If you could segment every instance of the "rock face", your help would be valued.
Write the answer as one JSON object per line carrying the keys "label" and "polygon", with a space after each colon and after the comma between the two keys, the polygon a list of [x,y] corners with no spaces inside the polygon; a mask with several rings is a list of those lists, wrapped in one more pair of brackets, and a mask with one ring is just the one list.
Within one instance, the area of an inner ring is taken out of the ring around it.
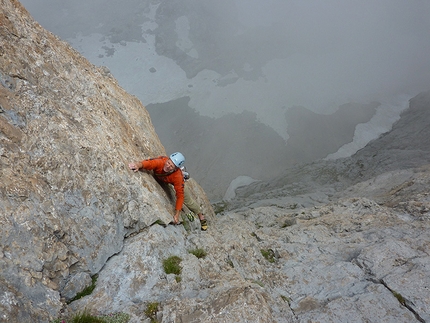
{"label": "rock face", "polygon": [[[15,0],[1,0],[0,23],[0,165],[0,322],[47,322],[88,308],[93,314],[128,313],[132,323],[153,321],[168,322],[430,322],[430,191],[430,148],[429,143],[430,93],[424,93],[411,100],[411,106],[391,131],[370,144],[351,158],[335,161],[323,161],[294,168],[283,177],[269,182],[259,182],[237,191],[237,198],[215,217],[206,196],[198,184],[191,180],[190,187],[210,220],[208,232],[201,232],[197,222],[184,221],[184,226],[163,225],[171,220],[173,208],[170,191],[162,188],[149,173],[131,173],[125,164],[129,161],[165,153],[145,109],[138,100],[124,92],[106,70],[90,64],[69,46],[41,28]],[[163,262],[171,256],[180,257],[180,274],[165,273]],[[94,291],[89,295],[69,303],[79,291],[90,284],[95,274],[99,276]],[[149,303],[158,303],[158,311],[150,319],[145,313]],[[194,256],[200,248],[207,254],[203,257]]]}
{"label": "rock face", "polygon": [[[309,206],[315,195],[311,193],[289,198],[299,203],[285,205],[283,198],[271,199],[271,206],[257,206],[226,212],[218,216],[207,234],[181,234],[182,229],[174,227],[165,229],[157,226],[150,227],[145,234],[153,249],[137,236],[128,239],[122,251],[111,259],[100,273],[98,284],[92,295],[72,303],[69,308],[72,312],[84,307],[95,309],[100,312],[123,311],[132,314],[132,322],[138,322],[143,317],[142,312],[149,303],[158,302],[160,307],[156,318],[160,322],[403,322],[430,322],[429,257],[430,196],[428,189],[430,182],[430,166],[418,169],[382,175],[375,180],[379,188],[383,185],[385,206],[365,197],[343,198],[325,204],[314,202],[315,206],[303,207],[299,201],[307,201]],[[162,269],[162,261],[173,255],[181,257],[182,271],[179,282],[172,273],[168,275]],[[368,187],[377,188],[368,183],[360,183],[350,189],[358,196],[365,194]],[[188,251],[202,247],[208,255],[200,260]],[[397,185],[398,181],[406,178],[409,185]],[[401,193],[401,202],[397,201]]]}
{"label": "rock face", "polygon": [[[124,311],[130,314],[133,322],[139,322],[148,303],[159,302],[159,309],[156,319],[163,322],[429,322],[430,304],[430,258],[429,254],[430,200],[430,150],[427,143],[430,117],[430,92],[417,96],[390,132],[370,144],[351,158],[335,161],[323,161],[293,169],[287,176],[268,183],[260,182],[239,191],[238,198],[229,204],[230,210],[219,214],[207,234],[186,233],[180,228],[150,227],[145,234],[154,248],[150,248],[137,236],[128,239],[119,254],[111,258],[100,273],[98,284],[92,295],[72,303],[69,307],[70,312],[86,307],[105,313],[112,311]],[[162,261],[173,255],[182,258],[181,281],[163,271]],[[188,251],[202,247],[208,255],[200,260]]]}
{"label": "rock face", "polygon": [[[109,258],[122,250],[125,237],[144,229],[159,221],[167,223],[172,219],[173,205],[166,193],[148,173],[133,174],[128,170],[127,163],[131,161],[166,154],[154,130],[146,110],[138,100],[124,91],[105,69],[93,66],[67,44],[43,29],[32,19],[18,1],[1,0],[0,19],[0,153],[1,158],[0,211],[0,322],[45,322],[57,316],[62,306],[61,297],[69,299],[83,288],[76,281],[86,282],[82,275],[87,278],[99,272]],[[200,194],[195,196],[211,218],[211,206],[195,182],[192,188]]]}

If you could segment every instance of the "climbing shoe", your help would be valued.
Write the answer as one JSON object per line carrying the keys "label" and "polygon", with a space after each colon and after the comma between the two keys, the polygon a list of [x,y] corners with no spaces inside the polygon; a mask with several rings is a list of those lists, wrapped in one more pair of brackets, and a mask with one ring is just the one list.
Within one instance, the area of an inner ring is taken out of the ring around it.
{"label": "climbing shoe", "polygon": [[208,228],[207,222],[204,218],[204,220],[200,220],[201,225],[201,229],[202,231],[206,231]]}
{"label": "climbing shoe", "polygon": [[186,213],[186,216],[190,222],[193,222],[195,219],[194,214],[193,212],[190,212]]}

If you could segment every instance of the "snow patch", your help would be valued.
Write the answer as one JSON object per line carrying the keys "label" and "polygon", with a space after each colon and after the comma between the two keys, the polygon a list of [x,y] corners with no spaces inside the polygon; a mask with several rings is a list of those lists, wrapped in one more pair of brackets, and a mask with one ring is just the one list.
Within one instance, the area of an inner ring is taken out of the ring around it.
{"label": "snow patch", "polygon": [[260,181],[247,176],[238,176],[232,181],[231,182],[223,198],[224,201],[229,201],[233,199],[236,195],[235,190],[239,187],[247,186],[248,185],[254,182]]}

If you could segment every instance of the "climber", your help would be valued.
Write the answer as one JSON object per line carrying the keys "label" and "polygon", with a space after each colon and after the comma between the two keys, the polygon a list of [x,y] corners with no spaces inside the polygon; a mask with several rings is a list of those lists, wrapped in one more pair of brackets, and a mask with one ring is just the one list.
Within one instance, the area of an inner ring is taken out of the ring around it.
{"label": "climber", "polygon": [[[180,168],[185,164],[185,157],[179,152],[175,152],[168,157],[164,156],[148,159],[138,162],[133,162],[128,165],[130,169],[135,172],[142,168],[146,170],[152,170],[155,177],[164,182],[173,185],[176,195],[176,203],[173,224],[179,224],[179,217],[183,204],[191,211],[198,215],[200,222],[202,231],[206,231],[208,227],[207,222],[203,215],[200,207],[193,199],[190,191],[185,182],[182,170]],[[190,218],[189,214],[186,215]],[[192,215],[192,221],[194,218]]]}

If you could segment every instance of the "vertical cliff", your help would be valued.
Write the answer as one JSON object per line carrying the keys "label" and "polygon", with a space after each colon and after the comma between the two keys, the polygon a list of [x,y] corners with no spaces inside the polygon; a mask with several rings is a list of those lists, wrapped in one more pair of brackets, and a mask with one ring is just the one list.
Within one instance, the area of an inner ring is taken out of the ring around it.
{"label": "vertical cliff", "polygon": [[[32,19],[17,0],[1,0],[0,17],[0,161],[0,322],[41,322],[57,316],[62,305],[61,298],[73,297],[90,280],[90,276],[99,272],[109,258],[122,249],[124,238],[149,226],[158,221],[168,223],[172,218],[173,207],[170,198],[148,173],[130,173],[126,162],[166,154],[155,132],[148,114],[139,100],[124,91],[106,69],[94,66],[68,45],[44,29]],[[210,205],[201,189],[194,182],[193,190],[210,217]],[[76,279],[82,283],[75,286]]]}

